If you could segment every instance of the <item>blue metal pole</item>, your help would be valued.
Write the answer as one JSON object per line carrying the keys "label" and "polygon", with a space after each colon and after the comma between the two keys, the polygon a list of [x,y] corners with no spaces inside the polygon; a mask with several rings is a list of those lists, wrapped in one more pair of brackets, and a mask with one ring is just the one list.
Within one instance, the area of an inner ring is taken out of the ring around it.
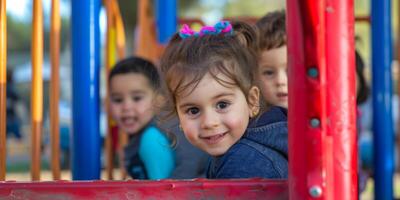
{"label": "blue metal pole", "polygon": [[391,15],[391,0],[372,0],[371,11],[371,23],[372,45],[372,75],[373,119],[374,162],[374,183],[375,199],[388,200],[393,198],[393,184],[394,162],[394,136],[392,114],[392,85],[391,66],[392,58]]}
{"label": "blue metal pole", "polygon": [[162,44],[166,44],[169,40],[172,35],[176,32],[177,26],[177,5],[176,0],[156,0],[156,21],[158,34],[158,41]]}
{"label": "blue metal pole", "polygon": [[100,178],[100,144],[99,121],[99,74],[100,62],[99,55],[100,47],[99,38],[100,34],[99,27],[99,16],[101,0],[71,0],[72,16],[71,22],[72,34],[72,73],[73,115],[72,148],[72,176],[73,180],[91,180]]}

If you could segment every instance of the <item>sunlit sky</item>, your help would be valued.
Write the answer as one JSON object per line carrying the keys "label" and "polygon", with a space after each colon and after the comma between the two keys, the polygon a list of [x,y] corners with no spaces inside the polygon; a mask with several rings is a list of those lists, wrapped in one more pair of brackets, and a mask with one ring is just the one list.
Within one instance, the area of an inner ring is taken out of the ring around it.
{"label": "sunlit sky", "polygon": [[[30,21],[32,16],[31,9],[32,0],[11,0],[7,2],[7,13],[13,16],[17,20],[28,22]],[[228,0],[221,0],[217,1],[213,0],[201,0],[198,2],[204,6],[209,7],[209,9],[201,18],[208,24],[212,24],[216,21],[223,17],[220,9],[225,5]],[[70,0],[60,0],[60,11],[61,15],[66,17],[70,16]],[[50,12],[51,0],[42,0],[43,10],[46,15]],[[103,20],[104,17],[100,17],[102,22]]]}
{"label": "sunlit sky", "polygon": [[[32,0],[14,0],[10,1],[7,1],[7,6],[6,4],[7,9],[7,13],[12,15],[14,17],[19,20],[28,21],[30,20],[32,15],[30,9],[30,5],[32,4]],[[60,1],[60,14],[63,16],[68,16],[70,11],[69,2],[70,1]],[[49,13],[51,4],[51,0],[42,0],[43,10],[45,13]]]}
{"label": "sunlit sky", "polygon": [[[7,1],[7,14],[13,15],[14,19],[19,20],[25,22],[29,22],[31,21],[32,13],[30,9],[31,9],[32,0],[14,0],[10,1]],[[65,17],[69,17],[70,15],[70,0],[60,0],[60,15]],[[43,12],[48,16],[51,8],[51,0],[42,0]],[[100,16],[100,28],[103,32],[105,30],[106,18],[104,9],[101,9]],[[49,23],[49,21],[45,19],[44,24]]]}

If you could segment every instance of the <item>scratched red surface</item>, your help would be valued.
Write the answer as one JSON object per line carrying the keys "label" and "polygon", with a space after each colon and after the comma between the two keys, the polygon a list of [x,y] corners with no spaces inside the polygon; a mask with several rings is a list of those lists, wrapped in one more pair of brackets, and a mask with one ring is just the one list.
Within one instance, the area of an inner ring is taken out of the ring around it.
{"label": "scratched red surface", "polygon": [[49,199],[53,200],[62,199],[270,199],[277,200],[289,198],[287,181],[283,180],[250,179],[230,180],[218,180],[196,179],[194,180],[172,180],[150,181],[138,181],[134,180],[124,181],[57,181],[35,182],[16,182],[10,181],[0,182],[0,199],[36,199],[45,200]]}

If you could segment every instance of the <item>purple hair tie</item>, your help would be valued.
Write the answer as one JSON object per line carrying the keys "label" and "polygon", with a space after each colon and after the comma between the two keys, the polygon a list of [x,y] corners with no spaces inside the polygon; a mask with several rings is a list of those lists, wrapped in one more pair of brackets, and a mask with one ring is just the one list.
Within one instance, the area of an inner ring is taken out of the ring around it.
{"label": "purple hair tie", "polygon": [[203,26],[199,32],[200,37],[201,36],[206,35],[213,35],[217,34],[216,31],[216,29],[214,27],[210,26]]}
{"label": "purple hair tie", "polygon": [[179,33],[179,36],[183,39],[193,36],[197,36],[195,35],[199,33],[197,33],[193,30],[186,24],[184,24]]}
{"label": "purple hair tie", "polygon": [[221,21],[217,23],[217,25],[216,23],[214,27],[222,33],[228,33],[232,34],[233,33],[233,29],[231,24],[227,21]]}
{"label": "purple hair tie", "polygon": [[227,21],[223,21],[219,22],[213,26],[203,26],[199,32],[197,32],[193,30],[186,24],[185,23],[179,32],[179,36],[183,39],[194,36],[195,37],[206,35],[217,35],[222,33],[225,34],[233,34],[233,29],[231,24]]}

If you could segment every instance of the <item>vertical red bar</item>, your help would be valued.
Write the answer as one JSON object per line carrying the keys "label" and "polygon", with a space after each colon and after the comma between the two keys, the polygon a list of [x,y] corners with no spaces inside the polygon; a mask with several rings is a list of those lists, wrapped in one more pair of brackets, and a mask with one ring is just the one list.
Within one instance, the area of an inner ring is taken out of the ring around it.
{"label": "vertical red bar", "polygon": [[334,199],[357,199],[358,194],[357,185],[357,154],[356,131],[356,100],[355,77],[354,21],[354,8],[353,1],[349,0],[326,0],[325,12],[326,20],[326,41],[327,75],[328,90],[327,109],[330,122],[328,126],[328,134],[333,140],[333,156],[331,162],[333,169],[333,174],[328,174],[334,181]]}
{"label": "vertical red bar", "polygon": [[357,199],[357,164],[355,144],[355,115],[354,52],[353,9],[352,2],[347,0],[305,1],[287,0],[287,19],[289,67],[289,159],[289,183],[290,199]]}
{"label": "vertical red bar", "polygon": [[289,147],[289,199],[295,200],[298,199],[305,199],[308,197],[306,184],[307,176],[307,163],[303,160],[307,153],[306,148],[306,138],[302,134],[306,132],[306,126],[307,122],[306,115],[307,109],[305,105],[307,94],[305,93],[306,89],[305,85],[306,79],[305,63],[304,40],[303,28],[301,16],[301,11],[299,3],[297,0],[287,0],[286,6],[287,28],[286,26],[287,34],[288,60],[289,108],[288,112],[289,130],[289,139],[288,143]]}
{"label": "vertical red bar", "polygon": [[323,1],[316,2],[308,0],[301,3],[295,0],[288,0],[287,7],[287,17],[289,68],[289,147],[290,173],[289,177],[290,199],[326,199],[326,191],[327,183],[325,178],[326,172],[326,166],[324,154],[324,144],[326,133],[326,114],[325,101],[326,97],[325,82],[325,57],[324,28]]}

